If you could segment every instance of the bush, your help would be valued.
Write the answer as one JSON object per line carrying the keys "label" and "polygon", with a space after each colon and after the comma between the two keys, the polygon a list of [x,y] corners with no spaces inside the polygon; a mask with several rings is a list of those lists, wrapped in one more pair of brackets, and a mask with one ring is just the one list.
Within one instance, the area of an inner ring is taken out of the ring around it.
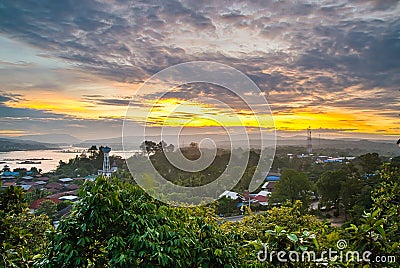
{"label": "bush", "polygon": [[35,215],[43,215],[41,214],[47,215],[50,219],[54,220],[55,217],[57,212],[57,204],[50,200],[43,200],[45,201],[41,202],[38,208],[35,212]]}
{"label": "bush", "polygon": [[62,219],[43,258],[37,263],[37,267],[109,267],[220,267],[224,265],[237,267],[239,263],[238,257],[238,246],[234,244],[234,240],[231,235],[224,233],[218,225],[218,219],[212,210],[205,208],[177,208],[164,205],[147,196],[139,187],[117,181],[111,182],[103,177],[99,177],[94,183],[86,183],[80,193],[80,200],[73,208],[69,217]]}
{"label": "bush", "polygon": [[57,211],[60,211],[65,208],[73,204],[73,202],[66,200],[62,201],[57,204]]}

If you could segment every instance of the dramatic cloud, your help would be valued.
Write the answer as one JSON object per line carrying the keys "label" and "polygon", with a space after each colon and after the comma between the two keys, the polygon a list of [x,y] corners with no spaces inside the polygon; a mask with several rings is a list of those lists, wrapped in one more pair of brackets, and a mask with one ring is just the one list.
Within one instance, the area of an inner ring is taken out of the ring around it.
{"label": "dramatic cloud", "polygon": [[[288,1],[196,1],[192,0],[110,1],[55,1],[11,0],[0,3],[0,45],[5,48],[0,54],[0,81],[5,91],[21,94],[13,97],[2,93],[0,100],[1,117],[23,117],[24,112],[39,118],[69,117],[81,120],[109,117],[122,119],[124,111],[136,89],[153,74],[172,65],[195,60],[209,60],[227,64],[242,71],[255,81],[267,97],[277,121],[277,126],[285,130],[299,130],[309,123],[316,127],[381,133],[379,124],[385,126],[391,135],[399,132],[395,124],[399,108],[398,90],[400,86],[400,3],[394,0],[348,1],[316,0]],[[201,85],[192,85],[171,91],[165,98],[178,99],[193,99],[200,96],[211,98],[225,96],[225,101],[240,108],[241,103],[224,89]],[[138,107],[152,99],[154,92],[133,103]],[[56,95],[64,101],[55,102],[48,99]],[[40,101],[34,96],[46,96]],[[340,119],[331,122],[335,116]],[[43,93],[54,92],[50,96]]]}

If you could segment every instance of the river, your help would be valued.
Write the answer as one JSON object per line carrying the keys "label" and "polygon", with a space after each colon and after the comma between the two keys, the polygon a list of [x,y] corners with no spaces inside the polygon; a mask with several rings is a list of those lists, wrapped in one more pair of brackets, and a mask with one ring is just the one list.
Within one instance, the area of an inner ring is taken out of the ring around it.
{"label": "river", "polygon": [[[88,148],[70,147],[66,147],[56,150],[43,150],[21,151],[0,152],[0,170],[4,165],[8,165],[11,169],[18,168],[25,168],[29,171],[31,167],[35,167],[42,170],[42,172],[48,172],[52,170],[55,170],[58,165],[60,160],[66,162],[77,155],[79,155]],[[116,155],[121,156],[125,159],[125,155],[124,151],[111,151],[109,155]],[[36,164],[21,164],[25,161],[41,162]],[[130,151],[125,153],[127,157],[131,156],[137,151]]]}

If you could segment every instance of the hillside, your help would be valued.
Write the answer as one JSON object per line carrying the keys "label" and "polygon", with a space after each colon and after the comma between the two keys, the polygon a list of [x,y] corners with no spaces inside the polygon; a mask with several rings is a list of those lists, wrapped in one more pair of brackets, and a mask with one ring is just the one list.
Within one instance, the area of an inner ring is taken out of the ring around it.
{"label": "hillside", "polygon": [[27,140],[36,142],[41,143],[62,144],[66,145],[70,145],[72,144],[81,142],[81,140],[69,134],[41,134],[39,135],[27,135],[15,137],[15,139],[25,141]]}
{"label": "hillside", "polygon": [[[322,152],[333,153],[340,152],[346,155],[361,155],[370,152],[376,152],[383,156],[391,157],[399,155],[400,151],[396,143],[397,140],[394,137],[393,141],[383,140],[351,139],[313,139],[313,148],[315,153]],[[226,137],[215,135],[208,135],[207,134],[194,136],[190,135],[184,135],[181,139],[182,144],[187,146],[191,141],[198,142],[205,138],[210,138],[214,140],[219,148],[230,148],[230,141],[225,141]],[[299,153],[306,152],[306,137],[299,136],[294,138],[288,138],[277,136],[277,147],[283,148],[286,147],[297,147]],[[93,140],[88,140],[74,145],[74,146],[87,148],[93,145],[107,145],[111,147],[115,150],[122,150],[122,137],[116,137],[116,138]],[[128,150],[137,150],[143,141],[143,137],[135,136],[125,137],[126,142],[125,147]],[[232,146],[246,148],[247,141],[242,137],[234,134],[232,137],[234,145]],[[176,139],[170,135],[165,135],[164,139],[168,144],[171,143],[175,144]],[[159,142],[161,138],[154,136],[150,136],[146,139]],[[259,142],[255,139],[251,141],[250,146],[257,147]],[[304,151],[300,149],[304,147]]]}
{"label": "hillside", "polygon": [[0,138],[0,152],[19,151],[39,150],[54,149],[59,148],[55,145],[46,143],[42,143],[28,140],[21,140],[4,138]]}

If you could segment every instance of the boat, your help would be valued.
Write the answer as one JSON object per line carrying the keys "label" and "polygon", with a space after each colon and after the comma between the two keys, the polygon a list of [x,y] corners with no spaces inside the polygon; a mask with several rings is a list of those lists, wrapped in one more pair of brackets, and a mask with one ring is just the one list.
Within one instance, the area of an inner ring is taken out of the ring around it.
{"label": "boat", "polygon": [[17,162],[17,164],[41,164],[41,161],[33,161],[25,160],[27,161]]}

